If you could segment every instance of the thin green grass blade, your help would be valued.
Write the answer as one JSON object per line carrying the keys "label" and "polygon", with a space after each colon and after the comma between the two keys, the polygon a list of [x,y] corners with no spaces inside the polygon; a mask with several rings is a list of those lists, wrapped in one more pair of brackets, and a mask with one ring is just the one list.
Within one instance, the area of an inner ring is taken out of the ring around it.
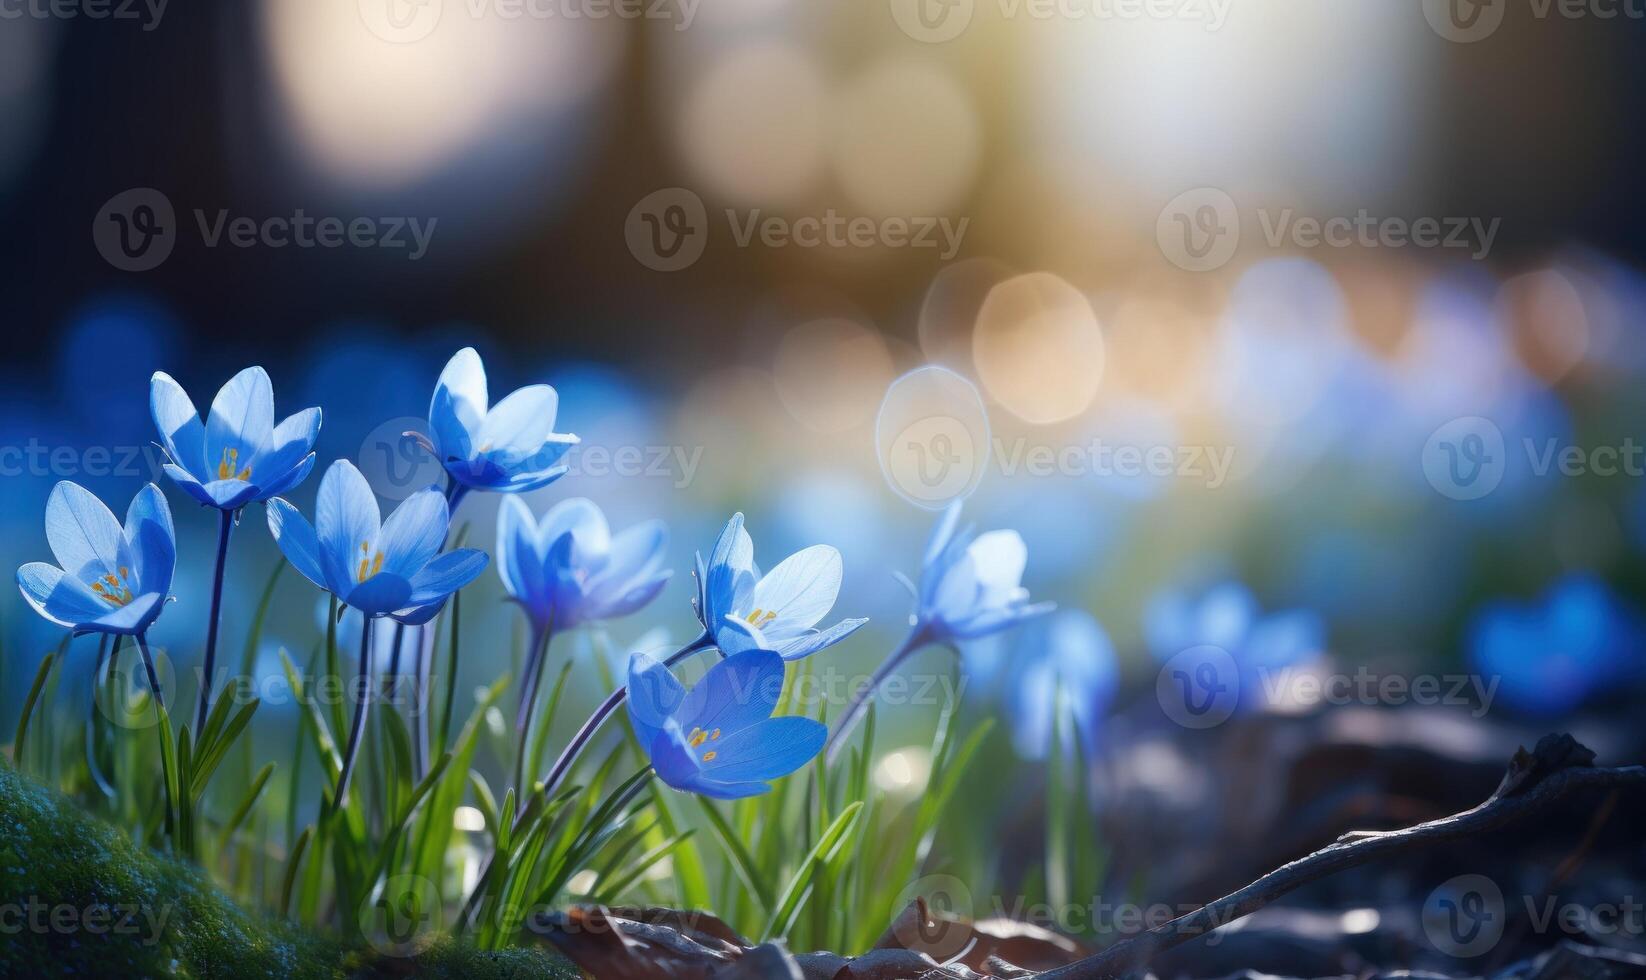
{"label": "thin green grass blade", "polygon": [[58,655],[49,651],[42,659],[30,689],[25,699],[13,743],[13,764],[21,771],[25,771],[25,761],[24,752],[30,722],[44,686]]}
{"label": "thin green grass blade", "polygon": [[774,908],[775,900],[766,881],[756,868],[753,858],[717,808],[706,798],[699,796],[697,800],[709,822],[710,827],[720,842],[728,857],[737,876],[749,893],[758,899],[762,913],[769,916]]}
{"label": "thin green grass blade", "polygon": [[276,767],[273,761],[264,765],[253,778],[249,789],[220,831],[217,841],[216,849],[217,853],[225,853],[233,836],[248,816],[271,777]]}
{"label": "thin green grass blade", "polygon": [[858,819],[862,806],[861,802],[848,805],[817,841],[783,891],[776,910],[768,922],[763,934],[763,941],[785,934],[792,927],[819,870],[824,863],[832,858],[835,847],[841,843]]}

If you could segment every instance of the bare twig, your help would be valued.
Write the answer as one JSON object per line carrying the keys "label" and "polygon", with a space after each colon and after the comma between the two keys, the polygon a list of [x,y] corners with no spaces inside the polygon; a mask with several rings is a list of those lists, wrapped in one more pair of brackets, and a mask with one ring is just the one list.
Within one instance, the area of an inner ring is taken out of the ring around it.
{"label": "bare twig", "polygon": [[1469,810],[1398,831],[1351,833],[1329,846],[1279,868],[1236,891],[1194,911],[1070,965],[1041,974],[1041,980],[1107,980],[1145,965],[1153,956],[1252,913],[1301,886],[1341,870],[1439,843],[1490,831],[1544,809],[1573,790],[1591,788],[1646,787],[1646,767],[1593,768],[1593,754],[1567,735],[1545,735],[1533,752],[1517,751],[1501,784],[1485,802]]}

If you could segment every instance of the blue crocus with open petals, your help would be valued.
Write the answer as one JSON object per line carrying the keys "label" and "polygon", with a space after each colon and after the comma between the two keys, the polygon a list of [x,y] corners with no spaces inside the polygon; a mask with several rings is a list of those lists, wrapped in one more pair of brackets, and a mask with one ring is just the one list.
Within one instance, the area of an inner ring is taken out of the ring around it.
{"label": "blue crocus with open petals", "polygon": [[1144,635],[1154,657],[1172,668],[1186,704],[1215,695],[1231,699],[1231,707],[1249,713],[1268,707],[1268,694],[1280,673],[1315,659],[1325,653],[1326,625],[1316,613],[1302,609],[1265,613],[1249,588],[1239,582],[1225,581],[1200,591],[1171,588],[1158,593],[1149,603],[1144,614]]}
{"label": "blue crocus with open petals", "polygon": [[1064,610],[1042,619],[1024,629],[1022,657],[1009,675],[1007,700],[1016,749],[1026,758],[1043,759],[1048,754],[1053,727],[1068,718],[1085,754],[1090,757],[1099,747],[1101,723],[1118,690],[1120,665],[1108,636],[1096,619],[1083,610]]}
{"label": "blue crocus with open petals", "polygon": [[697,556],[698,593],[693,603],[701,623],[722,652],[728,654],[759,648],[777,651],[785,661],[803,658],[841,641],[868,621],[864,619],[845,619],[821,631],[814,626],[833,608],[842,580],[842,561],[837,549],[824,545],[815,545],[791,555],[763,576],[755,563],[752,540],[744,527],[744,516],[738,512],[726,525],[706,563]]}
{"label": "blue crocus with open petals", "polygon": [[666,525],[653,519],[612,535],[603,513],[593,502],[582,498],[564,500],[548,510],[539,523],[518,496],[504,499],[498,518],[497,545],[498,573],[508,594],[519,604],[537,629],[567,630],[583,623],[620,618],[636,611],[655,599],[672,573],[662,566],[667,539]]}
{"label": "blue crocus with open petals", "polygon": [[165,497],[156,485],[148,484],[132,499],[123,527],[97,497],[79,485],[64,480],[53,488],[46,507],[46,535],[58,566],[37,562],[23,565],[16,574],[23,597],[42,617],[78,632],[142,635],[163,610],[173,578],[176,555],[175,530]]}
{"label": "blue crocus with open petals", "polygon": [[316,504],[316,520],[312,527],[296,508],[280,497],[269,502],[268,520],[271,533],[288,561],[309,580],[370,617],[389,616],[402,623],[417,625],[432,618],[450,595],[476,578],[486,566],[487,556],[476,549],[458,549],[442,554],[450,518],[443,493],[432,487],[416,492],[402,502],[386,521],[381,520],[377,500],[365,477],[350,463],[340,459],[331,465],[322,480]]}
{"label": "blue crocus with open petals", "polygon": [[466,347],[451,358],[440,375],[430,403],[429,418],[434,453],[452,479],[466,489],[518,493],[540,488],[564,475],[568,468],[559,461],[579,439],[576,435],[554,432],[559,397],[553,387],[543,384],[521,387],[494,405],[490,405],[485,371],[477,351]]}
{"label": "blue crocus with open petals", "polygon": [[974,639],[1007,629],[1025,620],[1051,611],[1056,606],[1051,602],[1032,603],[1021,583],[1027,560],[1027,547],[1016,530],[995,530],[974,536],[970,529],[957,532],[961,506],[957,501],[943,513],[927,545],[919,588],[910,586],[918,601],[917,621],[933,643]]}
{"label": "blue crocus with open petals", "polygon": [[151,381],[150,408],[169,462],[165,467],[166,474],[200,503],[227,511],[289,491],[307,477],[315,464],[313,449],[321,424],[320,408],[305,408],[276,425],[271,381],[262,367],[253,366],[238,373],[218,391],[204,424],[188,395],[168,374],[156,372]]}
{"label": "blue crocus with open petals", "polygon": [[1571,574],[1554,583],[1540,599],[1524,605],[1501,599],[1488,604],[1471,621],[1468,634],[1469,660],[1476,671],[1499,685],[1500,698],[1515,710],[1530,715],[1548,717],[1570,713],[1592,698],[1625,690],[1641,675],[1637,652],[1644,631],[1635,613],[1601,580],[1589,574]]}
{"label": "blue crocus with open petals", "polygon": [[676,789],[721,799],[734,799],[762,794],[771,788],[768,781],[790,774],[814,758],[824,745],[828,730],[821,723],[799,716],[772,717],[783,685],[784,659],[770,650],[747,650],[720,661],[689,691],[659,662],[639,652],[631,656],[628,669],[628,709],[633,730],[662,780]]}

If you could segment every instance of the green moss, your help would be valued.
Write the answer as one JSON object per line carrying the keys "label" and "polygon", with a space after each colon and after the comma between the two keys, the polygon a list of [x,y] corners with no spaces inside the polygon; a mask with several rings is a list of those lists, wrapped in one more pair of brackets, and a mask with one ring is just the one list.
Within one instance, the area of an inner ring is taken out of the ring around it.
{"label": "green moss", "polygon": [[438,942],[413,960],[395,959],[360,950],[347,951],[335,941],[247,911],[214,889],[200,869],[149,852],[64,799],[0,763],[0,976],[239,978],[324,978],[414,976],[465,978],[565,978],[579,976],[563,959],[534,948],[485,953],[451,941]]}

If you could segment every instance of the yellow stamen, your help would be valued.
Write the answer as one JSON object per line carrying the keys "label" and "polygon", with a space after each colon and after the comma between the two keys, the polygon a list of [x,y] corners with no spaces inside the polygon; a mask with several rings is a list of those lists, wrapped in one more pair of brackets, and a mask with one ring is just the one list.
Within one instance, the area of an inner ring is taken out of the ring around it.
{"label": "yellow stamen", "polygon": [[717,728],[709,736],[711,741],[718,740],[721,734],[721,730]]}
{"label": "yellow stamen", "polygon": [[713,761],[717,757],[717,753],[713,751],[708,751],[703,757],[703,762],[708,762]]}
{"label": "yellow stamen", "polygon": [[689,745],[693,748],[701,746],[704,742],[708,740],[708,735],[699,728],[694,728],[688,736]]}
{"label": "yellow stamen", "polygon": [[356,576],[358,582],[363,582],[379,573],[383,567],[384,557],[382,552],[372,553],[369,542],[363,542],[361,546],[361,556]]}
{"label": "yellow stamen", "polygon": [[770,611],[757,608],[749,613],[746,617],[746,621],[757,628],[762,626],[776,618],[777,614],[775,611]]}
{"label": "yellow stamen", "polygon": [[251,467],[238,467],[238,448],[227,447],[222,452],[217,470],[218,479],[224,480],[232,478],[244,481],[249,481],[251,474]]}

